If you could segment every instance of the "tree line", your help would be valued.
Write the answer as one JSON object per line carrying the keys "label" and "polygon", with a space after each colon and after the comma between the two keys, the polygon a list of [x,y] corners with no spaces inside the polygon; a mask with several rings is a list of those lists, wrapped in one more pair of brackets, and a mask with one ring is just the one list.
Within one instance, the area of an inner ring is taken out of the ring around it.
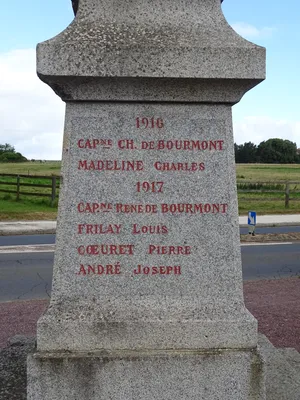
{"label": "tree line", "polygon": [[234,144],[235,155],[235,159],[236,163],[260,163],[269,164],[273,163],[280,164],[287,164],[300,163],[300,149],[297,149],[297,145],[289,140],[277,139],[271,139],[261,142],[258,146],[251,142],[250,141],[240,145]]}
{"label": "tree line", "polygon": [[23,162],[28,161],[26,157],[25,157],[20,153],[15,151],[15,148],[11,145],[7,143],[3,144],[0,144],[0,162],[6,162],[4,163],[11,162],[13,163],[18,162]]}
{"label": "tree line", "polygon": [[[235,158],[236,163],[272,163],[285,164],[300,163],[300,149],[297,149],[297,145],[289,140],[277,139],[269,139],[269,140],[261,142],[258,146],[251,142],[250,141],[240,145],[234,144]],[[0,144],[0,162],[24,162],[29,160],[20,153],[15,151],[15,148],[6,142],[5,144]]]}

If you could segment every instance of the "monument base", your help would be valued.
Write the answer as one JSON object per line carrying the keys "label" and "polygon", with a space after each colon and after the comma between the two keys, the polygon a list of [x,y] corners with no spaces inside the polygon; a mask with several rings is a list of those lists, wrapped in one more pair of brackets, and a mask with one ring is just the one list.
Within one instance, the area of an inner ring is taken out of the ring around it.
{"label": "monument base", "polygon": [[265,383],[262,357],[257,349],[249,350],[216,350],[210,351],[201,351],[197,350],[183,351],[126,351],[110,352],[106,351],[83,353],[61,353],[38,352],[28,357],[28,400],[107,400],[173,400],[177,399],[188,400],[265,400]]}

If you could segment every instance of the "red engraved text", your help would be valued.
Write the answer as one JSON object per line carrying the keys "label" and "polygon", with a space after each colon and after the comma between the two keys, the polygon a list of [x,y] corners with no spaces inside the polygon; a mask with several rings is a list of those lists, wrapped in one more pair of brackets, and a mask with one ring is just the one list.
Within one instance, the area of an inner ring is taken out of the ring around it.
{"label": "red engraved text", "polygon": [[204,171],[205,169],[205,165],[203,162],[199,163],[195,162],[189,163],[182,163],[160,162],[158,161],[154,163],[154,168],[159,171],[169,172],[182,171],[193,172],[200,171]]}
{"label": "red engraved text", "polygon": [[122,225],[120,224],[78,224],[78,234],[82,235],[83,234],[89,235],[108,234],[120,234]]}
{"label": "red engraved text", "polygon": [[162,119],[163,118],[157,118],[153,117],[151,118],[141,117],[137,117],[136,120],[136,126],[138,129],[142,128],[146,129],[148,128],[152,129],[156,128],[160,129],[164,127],[164,123]]}
{"label": "red engraved text", "polygon": [[141,160],[123,161],[125,160],[80,160],[78,164],[78,169],[81,170],[94,171],[92,170],[101,171],[143,171],[144,169],[143,161]]}
{"label": "red engraved text", "polygon": [[112,140],[110,139],[79,139],[77,143],[78,147],[82,149],[97,149],[98,147],[107,148],[111,148],[112,146]]}
{"label": "red engraved text", "polygon": [[117,263],[113,265],[111,264],[103,265],[97,264],[99,265],[86,265],[80,264],[80,267],[78,272],[76,272],[76,275],[84,275],[82,276],[89,275],[120,275],[121,273],[121,268],[120,263]]}
{"label": "red engraved text", "polygon": [[95,245],[89,245],[85,246],[83,245],[79,246],[77,250],[79,255],[133,255],[134,253],[134,245],[122,244],[115,245],[113,244],[97,244]]}
{"label": "red engraved text", "polygon": [[132,234],[168,234],[168,230],[167,226],[163,225],[147,225],[133,224],[132,230]]}
{"label": "red engraved text", "polygon": [[160,140],[156,141],[141,141],[141,150],[164,150],[197,151],[224,151],[224,140],[203,140],[205,141],[197,140]]}
{"label": "red engraved text", "polygon": [[162,193],[164,184],[163,182],[137,182],[136,186],[137,190],[137,192],[145,192],[145,193],[149,192],[154,193]]}
{"label": "red engraved text", "polygon": [[148,254],[165,255],[190,255],[191,253],[191,247],[189,246],[166,246],[154,245],[150,244],[148,248]]}
{"label": "red engraved text", "polygon": [[139,264],[136,269],[132,270],[135,275],[181,275],[181,266],[147,266],[141,265]]}

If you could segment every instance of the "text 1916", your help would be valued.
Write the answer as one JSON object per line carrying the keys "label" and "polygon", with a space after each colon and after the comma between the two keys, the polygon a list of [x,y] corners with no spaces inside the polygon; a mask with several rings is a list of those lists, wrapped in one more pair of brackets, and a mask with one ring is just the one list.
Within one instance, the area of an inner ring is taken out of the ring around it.
{"label": "text 1916", "polygon": [[156,128],[160,129],[164,127],[164,123],[162,119],[163,118],[156,118],[152,117],[152,118],[141,117],[137,117],[136,120],[136,126],[138,129],[142,128],[147,129],[154,129]]}

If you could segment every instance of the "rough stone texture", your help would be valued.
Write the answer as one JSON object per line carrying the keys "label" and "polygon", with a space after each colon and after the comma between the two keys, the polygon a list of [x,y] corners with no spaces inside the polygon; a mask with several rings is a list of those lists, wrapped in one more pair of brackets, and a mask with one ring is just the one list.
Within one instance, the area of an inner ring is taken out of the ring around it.
{"label": "rough stone texture", "polygon": [[21,335],[17,335],[10,340],[7,347],[0,350],[0,400],[26,400],[26,387],[27,383],[26,374],[26,361],[28,353],[33,351],[35,347],[35,337],[26,337]]}
{"label": "rough stone texture", "polygon": [[[268,367],[268,371],[266,383],[267,393],[267,400],[282,400],[286,398],[290,400],[298,400],[300,380],[299,376],[299,364],[300,354],[294,349],[275,349],[265,337],[260,336],[259,339],[260,352],[264,354],[264,361]],[[8,342],[8,346],[0,351],[0,400],[23,400],[27,399],[26,392],[26,355],[34,350],[35,338],[17,335]],[[53,368],[53,364],[49,363],[49,356],[31,355],[29,359],[30,367],[35,371],[31,378],[35,383],[37,391],[40,392],[36,380],[41,372],[44,379],[46,374],[45,368]],[[104,363],[104,358],[113,365],[111,357],[107,354],[101,358],[98,353],[99,360]],[[91,360],[90,355],[88,358],[90,364],[98,371],[98,367],[96,364],[96,359]],[[252,356],[254,361],[253,367],[260,368],[259,357],[255,361],[254,352]],[[38,364],[48,359],[46,366],[42,363],[42,369],[36,370]],[[222,352],[217,352],[210,356],[220,359]],[[79,356],[70,369],[79,364],[80,359]],[[138,359],[137,354],[134,354],[131,365]],[[68,355],[70,361],[74,361],[74,356]],[[289,388],[286,393],[286,382],[288,382]],[[193,354],[193,360],[197,360],[197,355]],[[42,396],[38,397],[32,397],[41,400]],[[74,384],[79,385],[80,380]],[[293,369],[297,371],[296,376]],[[182,394],[182,387],[179,393]],[[206,366],[209,364],[206,360]],[[71,381],[74,383],[75,378]],[[101,390],[99,390],[100,395],[101,397]]]}
{"label": "rough stone texture", "polygon": [[264,398],[264,386],[262,369],[263,365],[260,355],[256,351],[250,352],[246,351],[176,352],[172,351],[152,352],[122,352],[112,353],[105,351],[90,355],[86,353],[66,354],[37,353],[28,359],[30,392],[27,400],[79,400],[83,399],[96,400],[141,400],[154,400],[158,399],[171,400],[183,399],[196,400],[259,400]]}
{"label": "rough stone texture", "polygon": [[[242,291],[242,279],[234,163],[231,106],[265,77],[265,50],[241,38],[228,25],[221,11],[219,0],[185,1],[174,0],[108,1],[81,0],[75,21],[61,34],[37,47],[37,74],[67,103],[62,168],[63,182],[60,198],[52,297],[49,309],[38,323],[37,341],[38,351],[28,362],[29,400],[117,399],[128,400],[146,399],[265,400],[264,377],[261,360],[257,352],[257,322],[245,308]],[[219,144],[219,150],[163,150],[156,148],[158,140],[214,141]],[[86,170],[92,160],[97,165],[99,160],[119,163],[133,161],[143,166],[125,173],[121,170]],[[123,255],[88,255],[88,245],[133,246]],[[162,204],[197,204],[198,212],[162,213]],[[120,225],[119,232],[111,234],[89,234],[85,224]],[[117,204],[157,207],[153,213],[119,213]],[[187,255],[149,253],[150,246],[185,247]],[[155,162],[179,163],[189,170],[168,172],[155,169]],[[133,234],[133,225],[159,227],[159,234]],[[77,211],[80,203],[107,204],[95,213]],[[80,139],[103,139],[106,143],[95,148],[81,148]],[[143,118],[159,118],[163,125],[148,129]],[[154,182],[154,188],[146,193],[138,189],[137,182]],[[113,275],[96,274],[99,267],[119,271]],[[152,270],[151,275],[134,273],[139,265]],[[154,150],[143,151],[143,142],[153,142]],[[132,140],[132,147],[122,148],[123,140]],[[156,273],[161,268],[171,268],[172,273]],[[192,173],[191,164],[198,166]]]}
{"label": "rough stone texture", "polygon": [[[66,30],[54,38],[38,45],[37,56],[39,76],[55,90],[57,94],[65,100],[107,100],[206,101],[237,102],[245,92],[265,78],[265,49],[247,41],[238,35],[226,22],[218,0],[185,1],[173,0],[140,0],[138,4],[133,1],[81,0],[76,18]],[[236,90],[238,100],[225,96],[230,85]],[[243,90],[239,87],[243,80]],[[165,92],[160,91],[164,86]]]}
{"label": "rough stone texture", "polygon": [[289,363],[297,372],[300,378],[300,354],[296,349],[292,348],[284,348],[282,349],[278,349],[278,350],[285,358]]}
{"label": "rough stone texture", "polygon": [[[47,351],[63,349],[85,351],[104,348],[111,349],[146,348],[156,349],[185,348],[253,348],[256,344],[257,323],[243,306],[242,278],[231,118],[230,106],[160,104],[146,105],[124,104],[71,104],[67,107],[62,174],[64,183],[61,189],[51,307],[38,324],[38,349]],[[141,150],[143,141],[153,141],[155,147],[160,139],[166,140],[223,140],[223,151],[211,150],[178,151],[170,150]],[[144,172],[104,171],[78,170],[79,160],[133,160],[143,160]],[[134,254],[130,256],[103,256],[78,255],[77,247],[101,244],[134,244]],[[228,211],[221,213],[161,213],[161,203],[170,204],[228,204]],[[114,264],[120,262],[121,274],[117,276],[79,276],[80,264]],[[122,225],[120,235],[78,234],[78,224],[95,224],[100,222],[106,226],[113,223]],[[155,161],[205,164],[205,170],[193,172],[184,171],[166,172],[154,170]],[[133,271],[140,265],[151,266],[164,265],[181,267],[181,275],[135,275]],[[136,115],[159,115],[165,123],[165,129],[138,130],[134,127]],[[191,255],[153,255],[147,254],[150,245],[191,246]],[[158,204],[158,212],[153,214],[116,213],[117,204],[145,204]],[[86,138],[112,139],[111,149],[79,149],[77,143],[84,133]],[[81,202],[112,204],[112,212],[94,214],[77,212],[77,205]],[[164,193],[141,194],[136,192],[136,181],[164,181]],[[134,225],[168,226],[169,233],[164,235],[131,234]],[[135,150],[121,150],[116,147],[123,138],[134,138]]]}
{"label": "rough stone texture", "polygon": [[266,400],[299,400],[300,396],[300,386],[299,361],[299,353],[295,351],[295,353],[290,352],[288,356],[281,351],[283,350],[277,350],[265,336],[260,335],[259,344],[260,351],[265,362],[266,380],[266,391],[267,395]]}
{"label": "rough stone texture", "polygon": [[107,78],[53,77],[46,77],[40,76],[40,78],[50,85],[61,98],[65,101],[147,101],[186,102],[225,103],[234,104],[241,100],[243,95],[257,84],[257,81],[252,79],[241,79],[237,80],[223,79],[197,79],[191,78],[187,79],[179,78]]}
{"label": "rough stone texture", "polygon": [[113,2],[86,0],[82,0],[75,20],[64,32],[52,39],[40,44],[38,48],[38,74],[46,76],[114,77],[152,77],[234,79],[264,79],[265,74],[264,49],[240,37],[227,23],[217,0],[208,0],[184,2],[176,0],[140,0],[138,8],[136,2],[117,0]]}

